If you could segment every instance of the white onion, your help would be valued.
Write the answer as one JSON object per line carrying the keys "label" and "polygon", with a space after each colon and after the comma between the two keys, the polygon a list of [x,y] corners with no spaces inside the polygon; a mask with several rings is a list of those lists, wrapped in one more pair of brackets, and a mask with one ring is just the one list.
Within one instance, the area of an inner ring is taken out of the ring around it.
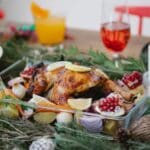
{"label": "white onion", "polygon": [[64,112],[59,112],[61,113],[57,114],[56,119],[58,123],[68,124],[72,122],[73,118],[72,114]]}
{"label": "white onion", "polygon": [[32,143],[29,148],[29,150],[54,150],[55,149],[55,145],[53,141],[52,140],[52,139],[46,137],[42,137],[42,138],[36,140],[32,142]]}
{"label": "white onion", "polygon": [[14,93],[18,98],[22,99],[24,97],[26,93],[26,89],[23,85],[19,84],[15,84],[12,88],[13,95]]}
{"label": "white onion", "polygon": [[21,77],[17,77],[12,79],[8,82],[9,87],[10,86],[14,86],[15,84],[24,83],[26,81]]}

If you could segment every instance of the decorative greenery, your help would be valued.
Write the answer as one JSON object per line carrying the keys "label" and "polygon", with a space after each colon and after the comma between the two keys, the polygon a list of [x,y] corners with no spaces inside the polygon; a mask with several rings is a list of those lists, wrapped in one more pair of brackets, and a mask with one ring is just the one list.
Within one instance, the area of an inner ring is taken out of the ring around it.
{"label": "decorative greenery", "polygon": [[32,59],[36,59],[35,56],[37,57],[40,56],[41,52],[42,54],[46,54],[44,53],[48,51],[44,49],[39,49],[37,53],[37,49],[30,46],[28,46],[28,45],[25,41],[21,39],[18,40],[14,38],[12,39],[5,42],[1,45],[4,51],[4,53],[1,59],[0,60],[0,70],[2,70],[10,65],[23,58],[24,57],[28,57]]}
{"label": "decorative greenery", "polygon": [[32,141],[44,136],[51,137],[54,132],[54,128],[52,126],[48,125],[40,125],[36,123],[32,122],[28,120],[21,120],[23,119],[17,120],[13,120],[4,118],[0,118],[0,149],[3,150],[9,150],[14,148],[15,147],[19,148],[19,150],[27,150]]}
{"label": "decorative greenery", "polygon": [[134,141],[128,140],[128,142],[122,143],[120,143],[114,140],[113,139],[112,137],[100,134],[101,133],[95,134],[89,133],[83,129],[79,128],[80,127],[75,124],[71,124],[71,125],[67,127],[67,126],[61,124],[57,124],[56,127],[58,134],[56,132],[55,137],[55,138],[57,146],[57,150],[74,150],[78,149],[83,150],[100,150],[98,149],[107,150],[112,150],[112,148],[115,150],[127,150],[125,149],[132,150],[146,150],[150,149],[150,144],[145,142]]}
{"label": "decorative greenery", "polygon": [[[28,149],[29,144],[34,140],[43,136],[46,136],[50,137],[54,136],[57,146],[56,150],[72,150],[76,149],[85,150],[94,150],[101,149],[110,150],[110,149],[121,150],[127,148],[130,150],[143,150],[150,149],[150,143],[143,143],[135,141],[129,141],[126,144],[130,147],[125,147],[124,145],[113,140],[112,137],[100,134],[93,134],[89,133],[75,124],[76,123],[72,124],[68,127],[60,124],[56,124],[57,133],[52,126],[48,125],[43,126],[28,120],[12,120],[4,118],[0,118],[0,149],[10,150],[14,147],[18,147],[20,149]],[[50,54],[47,49],[36,49],[27,45],[24,41],[20,40],[12,39],[12,40],[5,42],[2,46],[4,50],[4,54],[0,62],[0,70],[2,70],[20,59],[24,56],[36,61],[39,60],[51,61],[67,60],[80,63],[88,66],[97,67],[105,71],[110,77],[114,79],[120,77],[125,73],[135,70],[137,70],[141,72],[145,72],[145,67],[142,60],[136,60],[132,58],[127,59],[119,62],[119,69],[115,64],[112,60],[111,60],[103,53],[95,51],[90,49],[87,54],[80,53],[77,47],[71,47],[68,49],[63,49],[57,48],[54,52]],[[15,66],[11,66],[3,72],[3,78],[9,72],[7,71],[13,70]],[[6,100],[0,101],[4,103],[9,103],[11,97],[5,97]],[[21,68],[25,65],[24,63],[19,67]],[[25,105],[22,102],[21,105]]]}
{"label": "decorative greenery", "polygon": [[135,58],[128,58],[122,61],[119,61],[119,68],[114,64],[116,63],[111,60],[103,53],[90,49],[89,50],[87,54],[80,53],[79,49],[77,47],[73,47],[73,46],[68,49],[64,49],[56,48],[54,52],[53,53],[49,53],[48,49],[41,49],[43,48],[38,49],[27,45],[23,40],[19,40],[13,39],[4,43],[2,46],[4,50],[4,55],[0,61],[0,69],[2,70],[11,64],[24,57],[27,57],[35,61],[45,60],[46,61],[53,61],[66,60],[76,62],[78,62],[82,64],[94,67],[94,66],[99,68],[106,72],[112,79],[120,77],[124,74],[132,71],[137,70],[141,72],[145,72],[145,67],[143,61],[134,59]]}

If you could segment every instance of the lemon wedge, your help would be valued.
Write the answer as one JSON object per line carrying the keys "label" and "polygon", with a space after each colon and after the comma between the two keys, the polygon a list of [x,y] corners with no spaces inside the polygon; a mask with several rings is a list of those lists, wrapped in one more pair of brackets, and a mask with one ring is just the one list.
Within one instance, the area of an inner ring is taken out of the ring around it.
{"label": "lemon wedge", "polygon": [[78,110],[84,110],[90,107],[92,102],[92,98],[79,98],[77,99],[68,99],[68,103],[71,108]]}
{"label": "lemon wedge", "polygon": [[77,72],[87,72],[91,70],[91,68],[89,67],[78,65],[70,63],[68,64],[66,64],[65,67],[66,69]]}
{"label": "lemon wedge", "polygon": [[59,62],[52,63],[47,66],[47,71],[52,71],[57,69],[61,67],[63,67],[68,64],[71,64],[71,62],[67,61],[57,61]]}
{"label": "lemon wedge", "polygon": [[33,98],[29,100],[29,103],[37,104],[41,102],[46,102],[44,103],[49,102],[46,98],[45,98],[35,94],[33,94]]}

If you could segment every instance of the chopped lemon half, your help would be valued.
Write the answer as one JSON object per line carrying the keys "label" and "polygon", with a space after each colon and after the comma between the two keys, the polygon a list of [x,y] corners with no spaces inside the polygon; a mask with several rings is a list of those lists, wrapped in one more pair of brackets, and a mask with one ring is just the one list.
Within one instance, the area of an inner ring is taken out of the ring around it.
{"label": "chopped lemon half", "polygon": [[57,69],[61,67],[63,67],[68,64],[71,64],[71,62],[67,61],[57,61],[59,62],[52,63],[47,66],[47,71],[52,71]]}
{"label": "chopped lemon half", "polygon": [[89,67],[78,65],[70,63],[68,64],[66,64],[65,67],[66,69],[77,72],[87,72],[91,70],[91,68]]}
{"label": "chopped lemon half", "polygon": [[71,108],[78,110],[83,110],[87,109],[91,106],[92,100],[92,98],[81,98],[77,99],[68,99],[68,103]]}

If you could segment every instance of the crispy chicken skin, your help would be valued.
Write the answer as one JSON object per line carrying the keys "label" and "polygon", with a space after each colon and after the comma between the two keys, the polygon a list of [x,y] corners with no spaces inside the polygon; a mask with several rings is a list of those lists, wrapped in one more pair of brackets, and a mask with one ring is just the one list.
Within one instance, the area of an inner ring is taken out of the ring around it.
{"label": "crispy chicken skin", "polygon": [[62,69],[57,75],[56,80],[50,94],[50,99],[57,104],[63,104],[67,102],[67,100],[70,96],[80,92],[86,91],[86,90],[99,84],[100,81],[105,80],[104,78],[101,78],[101,76],[97,75],[94,71],[86,72],[83,73],[71,71],[66,69]]}
{"label": "crispy chicken skin", "polygon": [[62,68],[58,70],[50,73],[53,77],[54,81],[54,84],[51,90],[50,91],[49,96],[48,98],[52,101],[57,104],[64,104],[66,103],[68,98],[71,97],[77,93],[79,93],[87,90],[98,85],[102,87],[105,90],[118,92],[120,94],[126,99],[128,100],[131,98],[131,94],[129,94],[118,86],[116,83],[111,80],[102,72],[101,72],[94,70],[94,69],[88,72],[82,72],[84,73],[71,71],[64,68]]}
{"label": "crispy chicken skin", "polygon": [[122,95],[122,97],[126,100],[131,100],[131,99],[133,95],[132,94],[127,92],[128,91],[125,91],[119,86],[114,82],[111,80],[107,80],[103,85],[103,90],[108,92],[108,93],[112,92],[116,92],[121,95]]}

